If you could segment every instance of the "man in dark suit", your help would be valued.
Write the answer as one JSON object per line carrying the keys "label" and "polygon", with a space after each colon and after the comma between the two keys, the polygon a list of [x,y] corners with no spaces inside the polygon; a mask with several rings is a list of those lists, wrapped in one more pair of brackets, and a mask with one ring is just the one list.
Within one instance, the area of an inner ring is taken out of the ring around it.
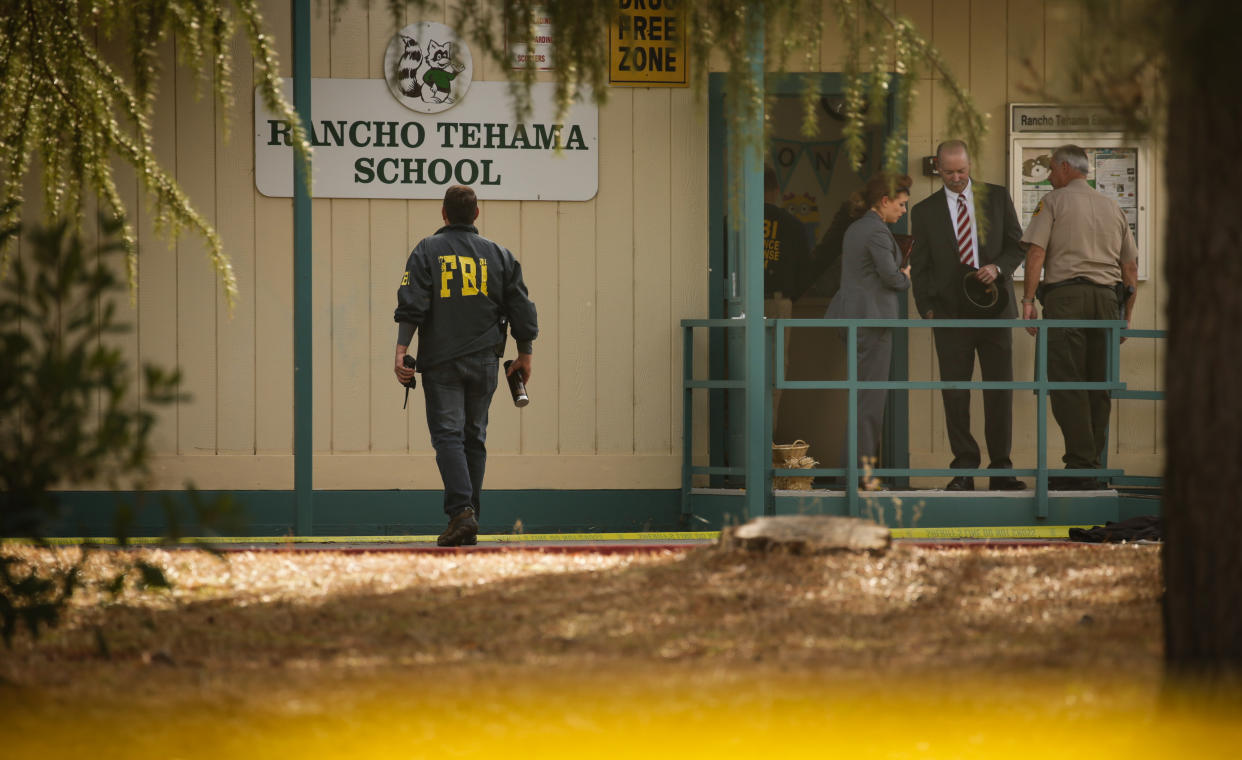
{"label": "man in dark suit", "polygon": [[[1020,223],[1006,188],[988,183],[975,184],[970,177],[970,160],[966,144],[958,139],[939,144],[936,158],[944,187],[913,207],[911,215],[914,244],[911,260],[913,288],[918,311],[926,318],[976,318],[984,316],[1012,319],[1017,316],[1011,276],[1023,260]],[[971,380],[977,352],[983,381],[1012,381],[1012,330],[993,328],[935,328],[934,338],[942,380]],[[979,468],[982,452],[970,431],[970,390],[942,389],[953,468]],[[1012,390],[984,390],[985,439],[992,469],[1011,469]],[[997,305],[988,311],[979,309],[980,299],[967,298],[963,287],[966,276],[976,280],[969,284],[990,295]],[[1022,490],[1026,486],[1013,476],[990,477],[990,490]],[[949,481],[947,491],[974,491],[974,477],[958,476]]]}

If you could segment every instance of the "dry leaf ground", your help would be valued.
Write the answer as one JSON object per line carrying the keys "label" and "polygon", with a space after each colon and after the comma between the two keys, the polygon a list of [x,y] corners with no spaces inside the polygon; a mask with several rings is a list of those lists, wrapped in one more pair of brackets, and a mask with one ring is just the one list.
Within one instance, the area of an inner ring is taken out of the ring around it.
{"label": "dry leaf ground", "polygon": [[[1153,547],[1107,546],[995,550],[897,548],[885,555],[794,556],[697,550],[651,554],[545,554],[522,551],[471,554],[250,552],[220,559],[192,551],[145,551],[145,558],[168,569],[172,591],[83,594],[62,626],[35,642],[23,635],[0,658],[0,697],[14,705],[0,720],[15,757],[196,757],[653,756],[752,755],[775,747],[798,756],[820,756],[827,746],[865,757],[1146,757],[1173,741],[1194,743],[1201,757],[1242,742],[1242,729],[1209,709],[1179,710],[1160,704],[1159,550]],[[4,549],[44,565],[70,562],[74,550]],[[117,555],[99,551],[88,565],[92,577],[105,578]],[[122,739],[114,732],[138,720],[143,729]]]}

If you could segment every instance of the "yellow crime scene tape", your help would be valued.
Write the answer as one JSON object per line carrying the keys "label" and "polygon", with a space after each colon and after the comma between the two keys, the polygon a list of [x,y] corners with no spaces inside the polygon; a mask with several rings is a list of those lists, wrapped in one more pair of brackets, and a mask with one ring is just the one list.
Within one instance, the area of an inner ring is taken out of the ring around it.
{"label": "yellow crime scene tape", "polygon": [[[655,532],[610,532],[479,534],[478,543],[507,544],[522,544],[568,542],[593,543],[682,541],[715,541],[719,536],[719,531],[659,531]],[[893,528],[890,533],[894,539],[939,540],[962,539],[1066,539],[1071,527],[1091,528],[1090,526],[1001,526],[910,528]],[[436,535],[385,535],[381,536],[293,536],[185,537],[176,543],[221,545],[238,544],[293,545],[300,544],[423,544],[436,542]],[[85,544],[118,545],[118,539],[111,537],[55,537],[44,539],[44,543],[55,546],[69,546]],[[134,537],[127,540],[127,545],[140,546],[162,545],[170,542],[157,537]],[[34,544],[28,539],[0,539],[3,544]]]}

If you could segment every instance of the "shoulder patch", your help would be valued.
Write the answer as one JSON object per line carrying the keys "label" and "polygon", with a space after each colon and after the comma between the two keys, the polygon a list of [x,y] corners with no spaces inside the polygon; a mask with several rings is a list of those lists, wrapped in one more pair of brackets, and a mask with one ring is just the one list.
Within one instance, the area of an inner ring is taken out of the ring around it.
{"label": "shoulder patch", "polygon": [[1036,216],[1042,211],[1043,205],[1043,200],[1041,199],[1037,204],[1035,209],[1032,214],[1032,219]]}

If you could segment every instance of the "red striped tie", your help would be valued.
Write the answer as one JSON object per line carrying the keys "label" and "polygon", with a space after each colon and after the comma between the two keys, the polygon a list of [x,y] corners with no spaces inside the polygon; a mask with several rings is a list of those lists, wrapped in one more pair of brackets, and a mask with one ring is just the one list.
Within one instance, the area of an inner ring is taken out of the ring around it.
{"label": "red striped tie", "polygon": [[971,221],[970,214],[963,195],[958,195],[958,218],[956,231],[959,250],[959,256],[961,263],[971,267],[976,267],[976,261],[971,232]]}

